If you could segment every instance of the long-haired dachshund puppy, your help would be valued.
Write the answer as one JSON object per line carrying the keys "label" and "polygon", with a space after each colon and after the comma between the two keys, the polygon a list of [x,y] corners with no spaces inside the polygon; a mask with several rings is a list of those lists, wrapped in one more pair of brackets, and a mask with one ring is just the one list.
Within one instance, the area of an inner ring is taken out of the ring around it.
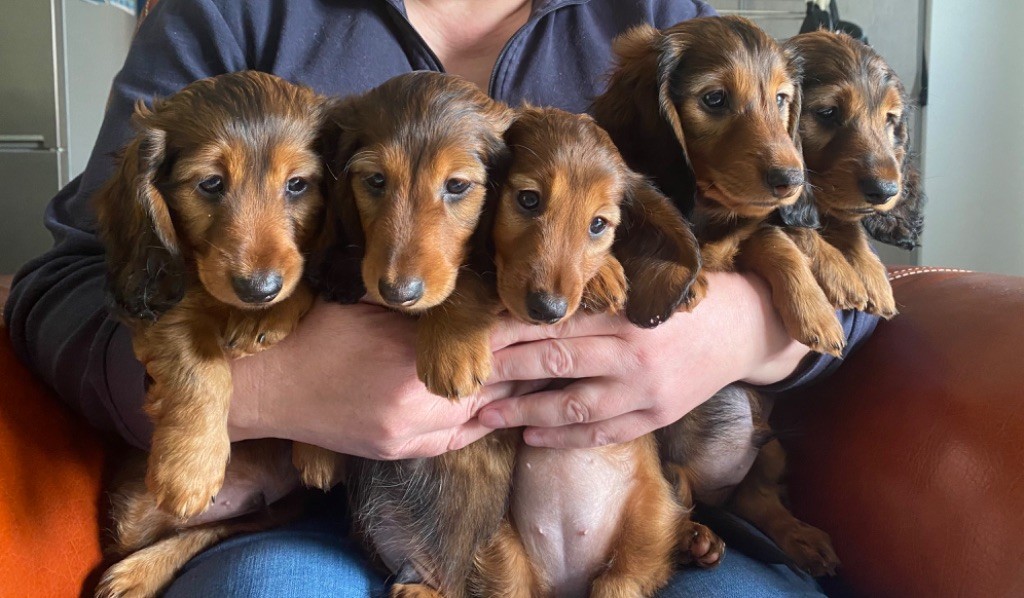
{"label": "long-haired dachshund puppy", "polygon": [[[627,310],[631,319],[646,326],[666,318],[688,298],[700,268],[696,238],[668,198],[627,167],[609,137],[589,116],[568,114],[557,109],[524,108],[505,136],[514,158],[498,189],[493,237],[499,301],[517,319],[538,325],[560,322],[580,309],[593,312]],[[474,587],[479,596],[650,596],[666,583],[674,567],[677,546],[682,539],[685,558],[713,565],[721,555],[720,547],[694,540],[695,527],[678,505],[663,474],[653,434],[627,443],[586,450],[553,450],[522,446],[518,452],[509,517],[480,557]]]}
{"label": "long-haired dachshund puppy", "polygon": [[[247,71],[197,81],[170,97],[154,102],[152,110],[139,103],[132,120],[138,133],[121,154],[116,172],[95,197],[100,236],[106,244],[110,291],[116,311],[131,329],[134,349],[148,374],[145,408],[155,427],[144,480],[129,478],[116,494],[122,497],[114,508],[117,552],[133,552],[176,532],[180,523],[205,511],[221,488],[231,451],[226,424],[232,387],[229,359],[264,350],[288,335],[312,303],[313,294],[302,281],[305,259],[319,233],[324,201],[319,189],[322,166],[316,145],[329,103],[311,90],[267,74]],[[185,535],[161,549],[119,566],[101,590],[116,594],[131,588],[143,595],[156,592],[191,555],[218,535]],[[269,446],[242,453],[241,461],[261,462]],[[302,447],[297,447],[296,460],[301,463]]]}
{"label": "long-haired dachshund puppy", "polygon": [[864,228],[878,240],[910,250],[917,245],[923,226],[924,195],[920,188],[919,175],[909,155],[909,103],[902,83],[889,65],[869,46],[845,34],[820,31],[792,37],[785,46],[802,58],[805,66],[803,86],[805,105],[799,130],[813,198],[823,221],[820,236],[794,230],[794,237],[811,258],[820,282],[838,307],[863,309],[890,319],[897,311],[884,266],[869,248]]}
{"label": "long-haired dachshund puppy", "polygon": [[[459,77],[429,72],[420,72],[397,76],[367,93],[342,101],[329,117],[329,222],[335,238],[315,276],[315,284],[328,298],[347,303],[364,296],[400,311],[418,316],[417,362],[420,375],[435,394],[455,398],[474,392],[490,372],[489,350],[466,360],[438,340],[443,336],[478,339],[487,345],[487,330],[475,333],[475,318],[487,318],[493,292],[485,281],[486,268],[476,267],[474,235],[484,209],[489,172],[504,159],[506,149],[502,136],[514,116],[513,111]],[[348,486],[355,533],[400,583],[393,590],[394,596],[413,591],[411,582],[420,582],[454,597],[462,596],[477,547],[485,542],[504,518],[515,447],[508,432],[494,434],[465,448],[435,458],[388,461],[353,459],[349,462]]]}
{"label": "long-haired dachshund puppy", "polygon": [[[662,32],[641,25],[615,41],[619,60],[606,92],[594,103],[595,116],[607,129],[632,167],[649,175],[693,218],[705,268],[710,271],[751,270],[763,276],[772,286],[773,301],[793,337],[816,350],[840,355],[846,339],[832,305],[816,280],[808,259],[778,224],[787,228],[817,225],[815,209],[804,193],[804,165],[797,145],[801,103],[799,58],[786,52],[751,21],[733,17],[690,20]],[[659,432],[662,454],[684,508],[696,501],[725,503],[768,533],[798,564],[816,573],[833,571],[836,561],[827,535],[796,520],[780,501],[784,455],[777,442],[770,442],[761,397],[750,388],[730,386],[679,422]],[[708,488],[707,480],[722,480],[721,463],[742,462],[724,488]]]}
{"label": "long-haired dachshund puppy", "polygon": [[841,356],[846,338],[833,308],[810,272],[807,259],[781,229],[768,223],[769,217],[780,216],[784,225],[815,226],[813,206],[803,200],[804,166],[797,144],[801,102],[798,59],[783,52],[777,43],[750,21],[737,17],[693,19],[661,32],[649,26],[639,26],[616,39],[617,64],[610,77],[608,89],[593,103],[594,116],[608,131],[631,167],[649,176],[691,217],[700,245],[706,271],[730,271],[738,267],[758,273],[771,284],[773,301],[792,337],[818,351]]}

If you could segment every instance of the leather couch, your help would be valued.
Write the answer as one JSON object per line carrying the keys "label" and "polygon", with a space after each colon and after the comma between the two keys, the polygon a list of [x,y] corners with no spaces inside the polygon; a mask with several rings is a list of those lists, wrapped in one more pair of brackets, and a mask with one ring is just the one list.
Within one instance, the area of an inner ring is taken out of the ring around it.
{"label": "leather couch", "polygon": [[[825,382],[778,401],[775,415],[782,438],[790,452],[790,495],[796,514],[831,533],[842,562],[841,575],[854,594],[873,597],[1024,596],[1024,293],[1024,279],[944,269],[903,268],[890,273],[902,315],[880,326],[872,338]],[[13,355],[6,334],[0,334],[0,598],[89,595],[100,558],[103,456],[113,449],[62,407]]]}

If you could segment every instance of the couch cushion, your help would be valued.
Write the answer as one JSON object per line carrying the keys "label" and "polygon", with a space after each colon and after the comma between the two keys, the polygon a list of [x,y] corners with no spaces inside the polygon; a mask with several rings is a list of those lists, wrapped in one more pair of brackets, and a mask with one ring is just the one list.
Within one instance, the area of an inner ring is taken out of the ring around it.
{"label": "couch cushion", "polygon": [[75,597],[80,595],[100,560],[101,477],[103,465],[102,443],[87,426],[64,409],[15,356],[5,328],[0,324],[0,597],[31,596]]}
{"label": "couch cushion", "polygon": [[1024,279],[936,268],[906,268],[890,274],[901,316],[880,324],[873,337],[828,380],[777,402],[776,414],[786,422],[778,429],[790,451],[790,488],[795,512],[831,534],[843,565],[841,572],[861,596],[1024,596],[1024,378]]}

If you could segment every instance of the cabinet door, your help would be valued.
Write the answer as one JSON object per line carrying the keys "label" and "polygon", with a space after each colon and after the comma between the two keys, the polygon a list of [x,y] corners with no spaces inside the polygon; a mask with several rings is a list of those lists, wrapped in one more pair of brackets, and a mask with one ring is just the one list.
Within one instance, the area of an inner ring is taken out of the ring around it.
{"label": "cabinet door", "polygon": [[60,70],[63,58],[57,50],[56,40],[64,28],[55,0],[3,0],[0,21],[0,145],[13,140],[43,148],[58,148],[64,144],[58,132],[58,78],[63,76]]}
{"label": "cabinet door", "polygon": [[55,151],[0,151],[0,274],[9,274],[14,272],[26,261],[41,254],[52,246],[52,237],[43,224],[45,208],[59,190],[59,169],[60,153]]}

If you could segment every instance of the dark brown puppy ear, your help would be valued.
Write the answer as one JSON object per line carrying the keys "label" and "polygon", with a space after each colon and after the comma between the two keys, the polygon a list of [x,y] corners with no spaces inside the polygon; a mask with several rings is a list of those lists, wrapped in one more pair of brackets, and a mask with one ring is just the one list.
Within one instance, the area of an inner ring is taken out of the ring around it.
{"label": "dark brown puppy ear", "polygon": [[116,172],[94,197],[98,219],[99,231],[107,249],[108,287],[115,308],[129,318],[154,320],[182,299],[185,287],[185,267],[178,238],[166,200],[158,187],[158,176],[167,171],[166,132],[155,125],[152,112],[140,101],[136,106],[132,121],[139,133],[120,155]]}
{"label": "dark brown puppy ear", "polygon": [[345,304],[357,303],[366,293],[361,272],[361,266],[365,244],[365,238],[354,195],[348,165],[359,146],[358,111],[358,97],[336,101],[329,107],[319,140],[320,152],[324,162],[323,193],[326,202],[325,221],[306,270],[307,281],[325,300]]}
{"label": "dark brown puppy ear", "polygon": [[811,228],[815,229],[820,227],[820,215],[815,203],[812,192],[809,187],[805,186],[804,190],[796,202],[790,205],[778,208],[777,212],[782,225],[790,227],[807,228]]}
{"label": "dark brown puppy ear", "polygon": [[788,133],[802,156],[802,147],[800,143],[800,122],[802,114],[802,85],[804,61],[802,56],[791,46],[784,46],[783,51],[787,61],[787,69],[790,77],[794,83],[794,92],[790,104],[787,127]]}
{"label": "dark brown puppy ear", "polygon": [[502,169],[510,158],[510,154],[504,138],[505,134],[515,120],[517,112],[505,103],[486,97],[482,97],[482,110],[485,120],[491,129],[485,136],[485,156],[486,164],[489,170]]}
{"label": "dark brown puppy ear", "polygon": [[691,228],[671,202],[650,184],[636,176],[630,184],[622,205],[622,221],[617,230],[613,252],[621,264],[629,286],[626,310],[627,318],[636,325],[645,328],[655,327],[669,318],[681,304],[691,299],[691,288],[698,275],[701,265],[698,243]]}
{"label": "dark brown puppy ear", "polygon": [[684,54],[690,46],[692,41],[690,36],[679,31],[666,34],[655,40],[654,46],[658,54],[657,68],[659,104],[663,116],[669,124],[683,152],[684,157],[688,166],[690,165],[682,124],[678,110],[677,101],[672,88],[673,76],[679,68]]}

